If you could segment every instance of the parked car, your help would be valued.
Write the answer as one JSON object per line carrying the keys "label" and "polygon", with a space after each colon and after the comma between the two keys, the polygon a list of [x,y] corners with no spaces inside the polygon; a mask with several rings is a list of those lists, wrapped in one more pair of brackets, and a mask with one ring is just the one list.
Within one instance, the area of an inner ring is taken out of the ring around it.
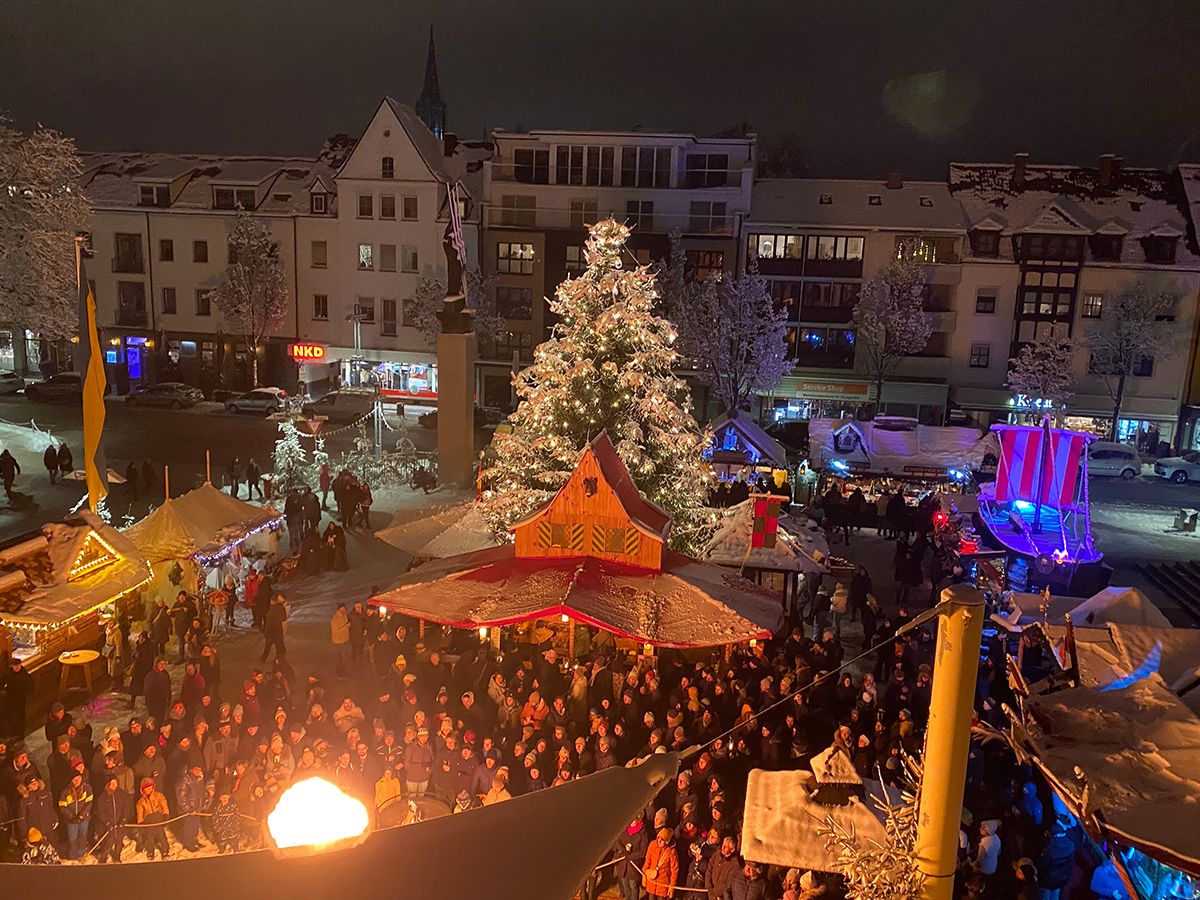
{"label": "parked car", "polygon": [[[491,408],[481,408],[477,406],[473,408],[475,428],[482,428],[497,425],[504,420],[504,415],[500,410]],[[418,417],[418,424],[422,427],[429,429],[437,428],[438,410],[434,409]]]}
{"label": "parked car", "polygon": [[25,381],[22,376],[14,372],[9,371],[7,372],[0,372],[0,394],[5,396],[15,394],[25,387]]}
{"label": "parked car", "polygon": [[1200,480],[1200,451],[1188,450],[1175,457],[1168,457],[1157,460],[1154,465],[1155,473],[1176,483],[1183,483],[1193,480]]}
{"label": "parked car", "polygon": [[181,409],[192,406],[203,399],[203,394],[198,388],[179,382],[162,382],[131,393],[126,399],[126,403],[132,406],[139,406]]}
{"label": "parked car", "polygon": [[305,404],[302,410],[305,417],[323,416],[331,423],[348,424],[356,422],[374,411],[375,402],[380,398],[376,392],[362,389],[344,388],[329,392],[318,400]]}
{"label": "parked car", "polygon": [[28,385],[25,390],[26,397],[35,402],[82,402],[82,375],[75,373],[61,373],[51,376],[42,382]]}
{"label": "parked car", "polygon": [[275,387],[260,387],[232,397],[225,402],[225,409],[229,412],[236,414],[242,412],[262,412],[268,414],[282,410],[287,396],[285,390]]}
{"label": "parked car", "polygon": [[1088,453],[1088,470],[1091,476],[1100,476],[1119,477],[1124,480],[1131,480],[1141,473],[1142,463],[1136,448],[1128,444],[1104,441],[1096,441],[1090,445]]}

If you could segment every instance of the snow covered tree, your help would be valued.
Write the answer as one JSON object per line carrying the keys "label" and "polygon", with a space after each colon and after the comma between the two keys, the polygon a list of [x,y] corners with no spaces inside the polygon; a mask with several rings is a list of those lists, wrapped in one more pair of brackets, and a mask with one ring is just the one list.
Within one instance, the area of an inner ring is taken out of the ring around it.
{"label": "snow covered tree", "polygon": [[292,418],[288,417],[279,420],[278,429],[281,435],[277,441],[272,455],[273,459],[274,484],[276,492],[282,495],[308,486],[308,470],[307,453],[301,442],[301,436]]}
{"label": "snow covered tree", "polygon": [[[466,305],[473,313],[473,327],[479,340],[494,339],[505,331],[505,320],[497,308],[495,287],[499,277],[494,275],[484,276],[477,270],[468,270],[463,274],[466,285]],[[445,281],[426,277],[422,278],[413,297],[405,304],[404,325],[415,327],[431,346],[435,346],[442,327],[438,316],[444,301],[446,290]]]}
{"label": "snow covered tree", "polygon": [[288,309],[288,292],[279,249],[266,225],[257,221],[243,209],[238,214],[229,242],[230,261],[225,273],[212,298],[228,326],[242,336],[251,351],[251,378],[254,386],[258,386],[258,354],[262,343],[283,325]]}
{"label": "snow covered tree", "polygon": [[1104,304],[1100,324],[1085,334],[1084,343],[1090,353],[1089,371],[1101,377],[1113,403],[1110,439],[1117,440],[1119,422],[1128,378],[1148,363],[1152,367],[1154,358],[1170,349],[1178,327],[1174,322],[1174,314],[1179,294],[1153,284],[1146,279],[1139,279]]}
{"label": "snow covered tree", "polygon": [[331,462],[330,457],[325,448],[325,438],[318,434],[315,439],[311,462],[308,467],[308,483],[315,488],[319,486],[319,480],[322,467]]}
{"label": "snow covered tree", "polygon": [[1074,378],[1072,367],[1074,345],[1070,339],[1050,333],[1024,345],[1016,357],[1010,358],[1006,386],[1013,391],[1031,401],[1047,401],[1054,418],[1061,416],[1073,394]]}
{"label": "snow covered tree", "polygon": [[922,352],[932,333],[932,318],[923,309],[929,285],[922,266],[912,261],[897,259],[884,271],[877,275],[863,286],[853,312],[853,319],[857,327],[857,343],[868,374],[875,386],[877,408],[881,402],[883,385],[896,371],[904,357]]}
{"label": "snow covered tree", "polygon": [[86,230],[90,215],[89,206],[79,187],[82,167],[73,141],[54,131],[39,127],[28,135],[14,129],[7,118],[0,114],[0,319],[20,324],[41,335],[53,339],[71,336],[77,328],[76,294],[75,235]]}
{"label": "snow covered tree", "polygon": [[711,525],[704,507],[708,479],[700,455],[708,440],[693,418],[687,385],[673,374],[675,330],[652,310],[658,291],[654,274],[646,267],[626,268],[622,256],[631,229],[610,219],[593,225],[585,247],[586,271],[561,283],[549,307],[559,318],[550,339],[535,348],[533,364],[514,378],[519,405],[509,419],[513,432],[494,437],[495,460],[485,471],[484,514],[499,533],[548,499],[570,476],[586,444],[602,431],[607,431],[639,490],[673,517],[672,547],[695,552],[708,535]]}
{"label": "snow covered tree", "polygon": [[750,272],[737,275],[726,273],[722,278],[678,285],[678,272],[682,269],[684,255],[677,233],[671,235],[671,256],[665,270],[673,286],[667,298],[667,314],[679,332],[678,353],[692,361],[700,375],[712,386],[715,394],[726,410],[743,409],[757,393],[774,390],[791,366],[786,354],[787,309],[773,302],[767,280],[759,275],[752,259]]}

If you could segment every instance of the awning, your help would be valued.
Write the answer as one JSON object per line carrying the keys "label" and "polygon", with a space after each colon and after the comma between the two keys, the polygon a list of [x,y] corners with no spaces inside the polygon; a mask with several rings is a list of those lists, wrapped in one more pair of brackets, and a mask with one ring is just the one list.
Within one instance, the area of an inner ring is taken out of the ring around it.
{"label": "awning", "polygon": [[169,499],[143,519],[126,530],[125,534],[151,564],[171,559],[184,559],[196,556],[210,556],[256,532],[279,522],[283,517],[270,506],[258,506],[239,500],[209,484],[205,484],[179,497]]}
{"label": "awning", "polygon": [[665,550],[661,572],[626,565],[598,558],[519,559],[512,544],[427,563],[401,578],[370,602],[413,617],[455,627],[491,627],[562,615],[640,642],[665,647],[704,647],[768,638],[778,624],[781,612],[777,596],[724,569]]}

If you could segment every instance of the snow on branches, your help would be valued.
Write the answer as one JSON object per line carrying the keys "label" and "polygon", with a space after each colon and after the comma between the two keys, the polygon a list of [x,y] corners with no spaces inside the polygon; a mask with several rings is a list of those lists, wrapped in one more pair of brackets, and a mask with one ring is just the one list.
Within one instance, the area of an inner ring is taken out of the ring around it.
{"label": "snow on branches", "polygon": [[86,229],[90,216],[89,205],[79,189],[82,167],[72,140],[40,126],[28,135],[15,130],[4,116],[0,114],[0,317],[49,338],[63,338],[75,333],[77,321],[74,236]]}
{"label": "snow on branches", "polygon": [[865,360],[867,372],[876,386],[876,403],[880,402],[883,383],[894,374],[905,356],[920,353],[926,346],[933,330],[932,318],[924,310],[924,303],[929,289],[923,266],[909,260],[897,259],[863,286],[853,312],[853,319],[857,327],[857,340],[861,359]]}
{"label": "snow on branches", "polygon": [[630,229],[610,219],[593,225],[585,247],[586,271],[561,283],[549,307],[559,318],[550,339],[535,348],[533,364],[513,379],[520,404],[509,419],[513,432],[494,437],[495,461],[485,471],[484,515],[499,533],[543,503],[569,478],[586,443],[606,429],[639,490],[674,518],[670,545],[684,551],[697,551],[712,527],[703,506],[708,478],[700,455],[708,440],[693,418],[687,385],[673,374],[676,334],[671,324],[653,313],[658,290],[654,274],[645,266],[626,269],[622,258]]}
{"label": "snow on branches", "polygon": [[1074,346],[1069,338],[1048,334],[1022,346],[1017,356],[1010,358],[1006,385],[1010,390],[1031,400],[1049,401],[1050,407],[1057,414],[1063,412],[1073,394],[1074,378],[1072,367]]}
{"label": "snow on branches", "polygon": [[258,385],[258,350],[262,343],[283,325],[288,309],[288,291],[278,246],[274,241],[268,226],[257,221],[245,210],[239,212],[229,241],[230,261],[222,280],[214,292],[213,300],[231,329],[242,336],[251,350],[251,374],[254,387]]}
{"label": "snow on branches", "polygon": [[[484,276],[477,270],[466,270],[464,277],[466,288],[466,306],[472,313],[473,329],[480,340],[495,339],[505,331],[505,320],[497,308],[495,287],[498,277],[494,275]],[[435,345],[441,330],[441,323],[438,317],[446,297],[446,287],[444,281],[424,276],[419,283],[415,294],[408,302],[403,316],[405,324],[416,328],[429,345]]]}

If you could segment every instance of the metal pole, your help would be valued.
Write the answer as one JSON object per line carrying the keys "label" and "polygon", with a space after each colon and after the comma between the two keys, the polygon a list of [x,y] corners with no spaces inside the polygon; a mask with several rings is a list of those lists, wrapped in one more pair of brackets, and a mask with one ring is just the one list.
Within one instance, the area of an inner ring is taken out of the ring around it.
{"label": "metal pole", "polygon": [[931,695],[918,809],[918,819],[915,849],[917,869],[924,876],[920,900],[952,900],[957,861],[958,840],[985,607],[984,597],[978,589],[965,585],[952,585],[942,591]]}
{"label": "metal pole", "polygon": [[381,459],[382,453],[383,427],[383,420],[382,401],[376,398],[374,406],[374,457],[377,461]]}

